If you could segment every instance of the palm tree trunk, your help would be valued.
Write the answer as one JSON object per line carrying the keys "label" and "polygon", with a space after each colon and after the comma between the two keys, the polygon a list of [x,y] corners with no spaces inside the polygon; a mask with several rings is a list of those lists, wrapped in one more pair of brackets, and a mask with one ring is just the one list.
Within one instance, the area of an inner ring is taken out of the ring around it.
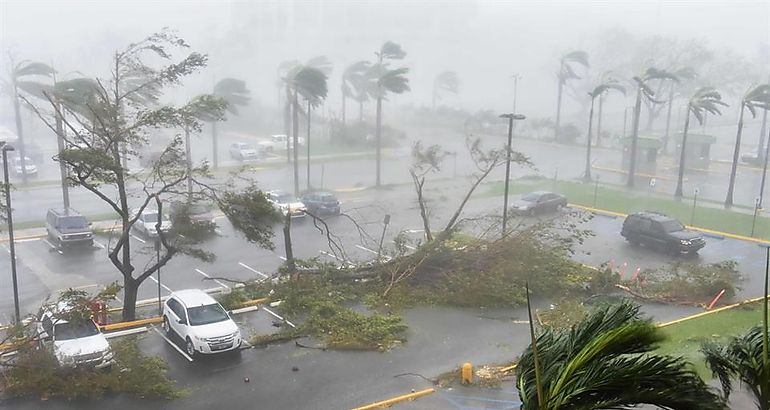
{"label": "palm tree trunk", "polygon": [[592,180],[591,175],[591,139],[592,125],[594,113],[594,105],[595,99],[592,97],[589,115],[589,120],[587,136],[586,151],[586,158],[584,176],[584,181],[589,182]]}
{"label": "palm tree trunk", "polygon": [[[664,155],[667,151],[667,147],[670,137],[670,126],[672,110],[674,93],[674,85],[672,82],[670,89],[668,99],[668,104],[667,111],[665,132],[663,140],[663,146],[662,148]],[[688,119],[689,117],[689,107],[688,109]]]}
{"label": "palm tree trunk", "polygon": [[362,124],[363,122],[363,100],[359,100],[359,124]]}
{"label": "palm tree trunk", "polygon": [[192,184],[192,178],[191,174],[192,170],[191,144],[190,139],[190,134],[189,127],[185,126],[184,130],[185,138],[186,167],[187,177],[187,201],[190,202],[192,201],[192,193],[193,189]]}
{"label": "palm tree trunk", "polygon": [[[299,185],[298,152],[298,139],[299,125],[298,112],[299,110],[296,90],[295,90],[292,97],[292,114],[293,134],[292,138],[293,144],[293,164],[294,186],[294,194],[299,196]],[[287,145],[289,144],[287,137]]]}
{"label": "palm tree trunk", "polygon": [[293,102],[291,90],[287,82],[285,90],[286,96],[286,104],[284,110],[284,120],[286,139],[286,153],[287,163],[291,163],[291,157],[290,140],[292,132],[291,123],[293,118],[294,118],[292,114]]}
{"label": "palm tree trunk", "polygon": [[[62,115],[63,109],[62,105],[57,101],[57,106],[55,116],[55,122],[57,138],[57,143],[58,155],[61,156],[65,148],[64,140],[65,138],[66,132],[64,128]],[[67,210],[70,206],[69,194],[67,181],[68,175],[68,170],[65,162],[59,159],[59,165],[63,201],[63,207]]]}
{"label": "palm tree trunk", "polygon": [[640,118],[642,91],[640,87],[637,91],[637,95],[634,112],[632,134],[631,147],[628,178],[627,185],[629,187],[634,187],[637,155],[638,134],[639,128],[639,116]]}
{"label": "palm tree trunk", "polygon": [[306,167],[306,182],[307,190],[310,191],[311,187],[311,183],[310,172],[311,168],[310,159],[311,154],[310,147],[310,136],[311,124],[311,113],[312,109],[310,100],[308,100],[307,113],[307,127],[306,148],[307,152]]}
{"label": "palm tree trunk", "polygon": [[739,158],[740,147],[742,134],[744,111],[744,106],[742,102],[741,109],[739,119],[737,132],[732,164],[729,184],[725,204],[726,207],[731,207],[733,204],[733,198],[735,181],[737,169],[737,165]]}
{"label": "palm tree trunk", "polygon": [[217,123],[215,120],[212,124],[212,162],[214,170],[218,169],[218,130]]}
{"label": "palm tree trunk", "polygon": [[560,114],[562,101],[563,87],[563,81],[559,78],[558,86],[557,105],[556,117],[554,131],[554,140],[557,141],[559,140],[560,128]]}
{"label": "palm tree trunk", "polygon": [[18,90],[14,81],[13,87],[14,87],[13,101],[14,105],[16,129],[17,130],[18,142],[14,148],[19,151],[20,164],[22,176],[22,182],[25,186],[27,183],[26,161],[25,148],[23,134],[23,128],[20,109]]}
{"label": "palm tree trunk", "polygon": [[763,118],[760,132],[759,145],[757,151],[757,156],[760,160],[764,160],[764,147],[766,143],[765,135],[766,135],[767,124],[768,114],[768,110],[763,110]]}
{"label": "palm tree trunk", "polygon": [[343,89],[342,96],[342,107],[341,118],[343,129],[345,128],[346,122],[346,95]]}
{"label": "palm tree trunk", "polygon": [[379,187],[381,183],[381,134],[382,98],[381,96],[377,98],[376,115],[376,187]]}
{"label": "palm tree trunk", "polygon": [[[685,121],[683,133],[682,142],[680,150],[680,155],[679,164],[677,185],[675,193],[675,198],[682,198],[683,194],[683,178],[685,167],[686,152],[688,131],[689,129],[690,111],[690,107],[688,104],[687,115]],[[670,109],[669,112],[670,115]]]}
{"label": "palm tree trunk", "polygon": [[597,137],[595,141],[595,146],[600,147],[601,145],[602,120],[603,112],[603,107],[604,95],[602,94],[599,98],[599,104],[597,116],[597,127],[596,134],[597,132]]}

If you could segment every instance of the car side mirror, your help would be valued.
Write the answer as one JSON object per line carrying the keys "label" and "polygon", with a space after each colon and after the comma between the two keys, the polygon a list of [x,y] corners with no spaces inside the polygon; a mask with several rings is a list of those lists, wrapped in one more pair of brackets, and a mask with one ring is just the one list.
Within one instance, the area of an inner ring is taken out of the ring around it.
{"label": "car side mirror", "polygon": [[179,325],[180,324],[184,324],[185,325],[187,324],[185,319],[182,318],[178,320]]}

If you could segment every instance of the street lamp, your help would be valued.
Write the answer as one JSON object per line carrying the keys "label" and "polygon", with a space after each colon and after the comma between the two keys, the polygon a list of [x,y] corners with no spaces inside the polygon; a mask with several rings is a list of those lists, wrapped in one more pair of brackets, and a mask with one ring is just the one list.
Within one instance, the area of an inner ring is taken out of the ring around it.
{"label": "street lamp", "polygon": [[509,123],[508,126],[508,136],[506,153],[507,157],[506,162],[506,172],[504,194],[504,202],[502,228],[502,235],[505,235],[507,224],[508,198],[509,188],[510,170],[511,154],[512,138],[513,120],[523,120],[526,118],[524,115],[512,113],[500,115],[500,118],[507,118]]}
{"label": "street lamp", "polygon": [[13,229],[12,209],[10,191],[7,151],[14,151],[13,147],[2,141],[2,153],[5,190],[9,236],[11,267],[13,291],[14,300],[15,318],[17,324],[20,323],[20,314],[16,266],[15,249],[15,245]]}

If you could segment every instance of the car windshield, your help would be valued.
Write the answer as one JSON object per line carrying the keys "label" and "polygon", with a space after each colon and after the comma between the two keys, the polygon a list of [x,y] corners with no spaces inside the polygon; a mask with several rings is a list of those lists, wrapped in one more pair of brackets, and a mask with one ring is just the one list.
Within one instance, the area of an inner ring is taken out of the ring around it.
{"label": "car windshield", "polygon": [[277,202],[279,203],[286,204],[295,202],[299,202],[297,198],[289,194],[282,194],[277,197]]}
{"label": "car windshield", "polygon": [[538,200],[540,196],[540,194],[534,193],[530,193],[525,195],[520,198],[524,201],[530,202],[534,202]]}
{"label": "car windshield", "polygon": [[252,150],[255,148],[250,144],[240,144],[239,147],[239,149],[244,150]]}
{"label": "car windshield", "polygon": [[158,221],[158,213],[154,212],[152,213],[143,213],[143,214],[142,218],[145,223],[157,223]]}
{"label": "car windshield", "polygon": [[321,202],[329,203],[333,203],[337,202],[336,198],[332,195],[321,195],[319,199],[320,199]]}
{"label": "car windshield", "polygon": [[207,213],[208,211],[208,207],[202,204],[193,204],[188,206],[188,213],[192,215]]}
{"label": "car windshield", "polygon": [[58,226],[59,228],[68,229],[84,229],[88,227],[88,222],[84,217],[80,216],[70,216],[64,217],[59,219]]}
{"label": "car windshield", "polygon": [[211,305],[206,305],[188,308],[187,311],[191,327],[192,326],[197,326],[220,322],[230,319],[225,310],[218,304],[209,304]]}
{"label": "car windshield", "polygon": [[662,221],[661,224],[662,225],[665,232],[675,232],[679,231],[684,230],[684,226],[678,221],[673,219],[671,220]]}
{"label": "car windshield", "polygon": [[94,322],[90,320],[81,320],[83,321],[60,323],[56,324],[54,330],[55,338],[60,341],[65,340],[69,340],[92,336],[100,333]]}

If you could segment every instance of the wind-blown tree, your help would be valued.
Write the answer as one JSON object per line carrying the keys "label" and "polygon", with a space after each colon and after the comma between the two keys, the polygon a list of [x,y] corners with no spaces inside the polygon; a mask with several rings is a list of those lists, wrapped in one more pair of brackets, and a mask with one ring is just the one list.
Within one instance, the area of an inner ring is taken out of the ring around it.
{"label": "wind-blown tree", "polygon": [[705,343],[700,347],[707,365],[715,377],[719,379],[725,398],[728,399],[733,390],[732,379],[738,379],[749,389],[753,396],[758,409],[763,410],[770,410],[770,345],[768,329],[768,278],[770,274],[770,249],[766,249],[766,266],[765,273],[762,327],[754,327],[744,334],[734,338],[726,345],[710,342]]}
{"label": "wind-blown tree", "polygon": [[445,92],[457,95],[459,88],[459,80],[456,72],[452,71],[444,71],[437,75],[434,81],[432,96],[432,109],[435,111],[437,99],[441,99],[441,94]]}
{"label": "wind-blown tree", "polygon": [[[70,172],[68,178],[70,184],[84,188],[109,206],[117,215],[120,221],[115,242],[111,240],[107,249],[109,259],[123,277],[123,320],[134,320],[138,287],[151,275],[171,260],[174,255],[183,253],[209,261],[213,256],[181,237],[171,237],[160,229],[161,221],[157,225],[162,252],[157,260],[148,262],[142,260],[143,267],[137,269],[135,264],[140,256],[132,253],[131,230],[143,210],[154,206],[162,215],[164,199],[185,195],[184,183],[191,172],[195,177],[208,175],[206,166],[188,169],[182,139],[176,136],[148,171],[138,174],[133,173],[122,165],[122,156],[138,156],[136,149],[149,143],[150,137],[160,129],[177,129],[186,127],[193,132],[200,132],[202,114],[222,118],[227,103],[210,95],[198,97],[183,107],[160,104],[164,88],[180,84],[183,78],[204,68],[208,60],[205,55],[193,52],[179,60],[174,60],[171,53],[190,47],[172,32],[162,31],[130,45],[114,54],[111,64],[113,70],[109,78],[94,81],[95,86],[82,107],[56,104],[56,99],[67,96],[46,95],[54,110],[63,110],[68,115],[62,115],[67,131],[66,148],[55,160],[65,162]],[[55,127],[41,109],[33,106],[39,117],[54,131]],[[158,67],[149,65],[146,60],[160,61],[168,64]],[[122,146],[128,147],[124,154]]]}
{"label": "wind-blown tree", "polygon": [[719,410],[727,408],[722,399],[701,380],[689,364],[681,358],[656,354],[655,350],[664,337],[660,329],[649,321],[641,319],[638,307],[626,302],[598,309],[569,330],[547,329],[535,338],[532,330],[533,343],[521,355],[517,370],[517,385],[522,403],[522,410],[568,410],[620,409],[646,404],[668,409],[687,410]]}
{"label": "wind-blown tree", "polygon": [[291,112],[292,108],[292,95],[290,87],[290,78],[300,64],[299,60],[287,60],[280,63],[277,69],[278,80],[277,84],[279,89],[279,106],[281,99],[281,94],[284,94],[285,99],[284,106],[284,130],[286,137],[286,153],[287,163],[291,163],[291,150],[290,141],[292,120],[292,116]]}
{"label": "wind-blown tree", "polygon": [[382,101],[387,98],[387,93],[401,94],[407,91],[410,91],[409,80],[406,75],[410,69],[404,67],[400,68],[390,69],[387,61],[392,60],[400,60],[404,58],[406,54],[398,44],[388,41],[387,40],[376,54],[378,58],[378,63],[374,65],[370,71],[370,77],[374,83],[371,86],[371,93],[377,102],[376,109],[376,131],[375,135],[376,145],[376,185],[378,188],[381,184],[381,145]]}
{"label": "wind-blown tree", "polygon": [[563,92],[563,88],[569,80],[582,78],[577,73],[576,66],[582,66],[585,68],[589,68],[588,55],[585,51],[575,50],[562,55],[560,59],[560,66],[557,75],[558,88],[557,91],[557,100],[556,119],[554,133],[555,140],[559,140],[560,129],[561,111]]}
{"label": "wind-blown tree", "polygon": [[612,80],[610,80],[597,86],[590,92],[588,94],[591,99],[586,147],[586,159],[584,175],[584,181],[591,181],[591,137],[594,112],[594,107],[596,99],[601,97],[611,90],[614,90],[620,92],[625,95],[626,89]]}
{"label": "wind-blown tree", "polygon": [[371,63],[363,60],[352,64],[345,69],[342,76],[341,90],[342,94],[342,112],[341,117],[343,128],[346,123],[346,102],[347,98],[355,98],[362,106],[363,102],[359,97],[362,93],[366,99],[366,91],[367,73],[370,71]]}
{"label": "wind-blown tree", "polygon": [[18,141],[15,147],[18,151],[22,176],[22,183],[27,184],[26,156],[23,127],[21,116],[21,110],[20,103],[22,99],[20,91],[36,96],[40,96],[40,90],[46,87],[46,85],[35,80],[42,78],[50,78],[54,75],[55,71],[52,67],[43,63],[27,61],[17,63],[10,62],[11,70],[8,76],[9,80],[2,83],[3,92],[11,96],[14,109],[15,122]]}
{"label": "wind-blown tree", "polygon": [[[665,131],[663,139],[662,150],[665,154],[670,138],[670,127],[673,105],[679,83],[671,81],[669,85],[669,92],[666,106],[667,110],[666,115],[666,122]],[[683,67],[672,72],[680,81],[694,80],[697,76],[695,70],[690,67]],[[648,121],[649,123],[648,128],[651,128],[651,123],[654,119],[653,113],[652,109],[648,106],[650,114]]]}
{"label": "wind-blown tree", "polygon": [[677,77],[673,74],[666,71],[650,67],[640,76],[635,76],[631,79],[636,88],[637,92],[634,108],[629,166],[627,186],[634,187],[635,179],[639,126],[641,111],[642,100],[662,103],[654,98],[655,94],[650,85],[651,82],[657,80],[665,80],[678,81]]}
{"label": "wind-blown tree", "polygon": [[[227,112],[234,115],[239,115],[237,107],[248,105],[250,98],[249,96],[250,92],[247,88],[245,82],[242,80],[231,78],[224,78],[216,83],[213,91],[213,95],[222,99],[227,103]],[[212,164],[214,169],[218,169],[218,132],[217,121],[211,122],[212,130]]]}
{"label": "wind-blown tree", "polygon": [[697,90],[688,101],[687,109],[680,150],[679,166],[677,184],[675,192],[675,197],[680,198],[683,196],[683,180],[685,165],[687,142],[690,118],[691,113],[695,117],[699,124],[703,123],[705,113],[709,113],[713,115],[721,115],[719,107],[728,105],[721,100],[721,94],[711,87],[704,87]]}
{"label": "wind-blown tree", "polygon": [[729,184],[725,202],[725,206],[729,207],[733,205],[733,197],[737,168],[737,164],[739,159],[741,140],[744,122],[744,113],[747,108],[754,119],[755,118],[757,109],[770,110],[770,84],[762,84],[748,90],[741,99],[740,105],[741,105],[738,123],[731,170]]}

